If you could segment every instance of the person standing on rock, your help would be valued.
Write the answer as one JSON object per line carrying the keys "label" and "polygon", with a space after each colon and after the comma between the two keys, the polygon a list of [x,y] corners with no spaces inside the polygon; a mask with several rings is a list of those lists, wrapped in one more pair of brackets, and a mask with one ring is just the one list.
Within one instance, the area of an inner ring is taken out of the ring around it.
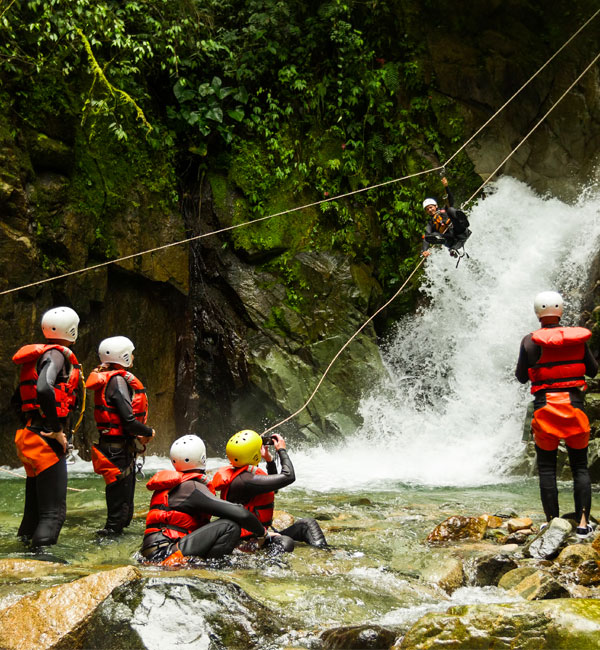
{"label": "person standing on rock", "polygon": [[423,202],[423,208],[429,218],[423,237],[422,255],[427,258],[430,254],[430,244],[442,244],[448,248],[451,256],[456,257],[462,256],[460,252],[471,233],[468,220],[463,211],[454,208],[454,198],[449,188],[447,179],[443,177],[441,181],[446,190],[447,200],[447,207],[439,209],[437,200],[433,198],[426,198]]}
{"label": "person standing on rock", "polygon": [[587,452],[590,430],[588,418],[583,411],[586,386],[585,376],[594,377],[598,370],[598,363],[590,351],[587,342],[592,334],[587,328],[561,326],[560,322],[563,312],[563,301],[561,295],[551,290],[537,294],[534,301],[534,308],[541,325],[540,329],[525,336],[522,340],[515,374],[520,383],[531,382],[531,391],[534,396],[534,410],[531,424],[535,445],[542,503],[547,520],[560,516],[556,475],[557,451],[561,439],[565,441],[572,473],[576,519],[578,523],[576,533],[579,538],[586,538],[594,530],[590,523],[591,485],[587,464]]}
{"label": "person standing on rock", "polygon": [[18,392],[14,394],[24,421],[24,427],[16,431],[15,442],[18,455],[26,471],[25,505],[23,518],[18,531],[18,536],[34,548],[56,544],[66,516],[67,466],[66,457],[71,429],[71,417],[80,405],[80,365],[70,347],[77,340],[79,317],[75,311],[68,307],[56,307],[44,313],[41,322],[42,332],[46,340],[46,344],[32,344],[21,347],[13,357],[13,361],[21,367]]}
{"label": "person standing on rock", "polygon": [[[295,471],[287,453],[285,440],[278,434],[270,435],[268,442],[273,444],[281,464],[281,472],[277,473],[277,465],[268,448],[259,434],[251,430],[242,430],[230,438],[226,446],[226,453],[231,465],[216,470],[211,483],[216,492],[220,492],[221,498],[231,502],[241,504],[256,515],[266,528],[272,525],[275,491],[295,482]],[[310,545],[323,548],[328,547],[324,534],[316,520],[311,518],[304,518],[296,521],[290,526],[282,531],[277,531],[268,541],[267,545],[272,544],[287,552],[294,551],[294,541],[304,542]],[[241,536],[242,542],[252,538],[251,531],[243,530]],[[267,463],[267,472],[257,467],[262,457]]]}
{"label": "person standing on rock", "polygon": [[103,476],[106,484],[105,491],[107,514],[105,526],[96,533],[102,536],[113,536],[121,533],[130,523],[133,517],[136,468],[136,455],[144,452],[147,444],[155,435],[154,429],[146,425],[148,409],[146,391],[141,381],[128,370],[133,365],[135,344],[125,336],[115,336],[103,340],[97,349],[101,365],[91,372],[85,386],[94,391],[94,416],[99,435],[99,442],[92,446],[92,461],[95,472]]}
{"label": "person standing on rock", "polygon": [[[153,493],[147,518],[141,554],[147,562],[168,566],[175,566],[188,563],[192,558],[219,558],[231,553],[239,542],[242,527],[248,530],[259,539],[262,545],[268,537],[267,530],[255,515],[241,506],[226,502],[216,497],[206,475],[206,450],[202,439],[194,435],[186,435],[175,441],[170,448],[170,458],[175,470],[162,470],[156,473],[146,485]],[[213,516],[220,519],[210,521]]]}

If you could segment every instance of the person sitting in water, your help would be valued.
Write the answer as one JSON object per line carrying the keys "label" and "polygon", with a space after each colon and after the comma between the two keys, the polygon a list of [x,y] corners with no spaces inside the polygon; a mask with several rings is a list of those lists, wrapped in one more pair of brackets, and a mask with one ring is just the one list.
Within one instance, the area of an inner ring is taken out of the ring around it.
{"label": "person sitting in water", "polygon": [[[141,554],[147,562],[170,566],[188,563],[191,558],[220,558],[232,552],[239,542],[242,527],[256,537],[261,545],[268,539],[268,532],[255,515],[241,506],[224,501],[215,496],[206,474],[206,452],[204,442],[197,435],[186,435],[175,441],[170,448],[170,458],[175,470],[160,470],[147,482],[147,488],[153,493],[147,518]],[[210,522],[212,516],[220,518]]]}
{"label": "person sitting in water", "polygon": [[440,180],[446,189],[447,207],[440,209],[435,198],[426,198],[423,202],[423,208],[429,217],[423,237],[422,255],[426,257],[430,255],[429,247],[433,244],[440,244],[446,246],[453,257],[458,257],[471,233],[466,215],[460,210],[454,209],[454,198],[449,188],[447,179],[444,177]]}
{"label": "person sitting in water", "polygon": [[515,376],[521,384],[531,380],[531,392],[534,396],[534,408],[531,426],[534,437],[542,504],[548,522],[559,515],[559,507],[556,472],[558,447],[561,440],[565,442],[572,471],[577,537],[586,539],[594,530],[589,522],[591,503],[591,485],[587,462],[587,453],[590,431],[589,419],[583,411],[586,386],[585,376],[594,377],[598,370],[598,363],[592,354],[586,342],[592,335],[590,330],[580,327],[564,327],[559,324],[564,309],[562,297],[557,292],[547,291],[536,295],[534,302],[534,309],[542,327],[522,338]]}
{"label": "person sitting in water", "polygon": [[[220,493],[222,499],[242,505],[257,516],[266,528],[272,525],[275,491],[295,482],[295,472],[287,452],[285,440],[279,434],[273,434],[270,439],[278,455],[281,465],[281,472],[277,473],[277,465],[271,453],[259,434],[251,430],[242,430],[231,437],[226,446],[226,453],[231,465],[216,470],[211,483],[216,492]],[[324,534],[316,520],[311,518],[303,518],[296,521],[286,529],[279,531],[267,541],[267,545],[275,544],[285,551],[290,552],[294,550],[294,541],[303,542],[316,547],[326,548],[327,544]],[[253,535],[252,531],[242,530],[241,540],[251,539]],[[257,467],[262,457],[267,463],[267,472]]]}

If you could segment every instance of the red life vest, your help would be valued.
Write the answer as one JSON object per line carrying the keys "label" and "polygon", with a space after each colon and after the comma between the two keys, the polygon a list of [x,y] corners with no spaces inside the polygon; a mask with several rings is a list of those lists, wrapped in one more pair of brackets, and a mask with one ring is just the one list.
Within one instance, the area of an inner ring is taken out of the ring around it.
{"label": "red life vest", "polygon": [[80,365],[74,353],[67,347],[57,344],[32,344],[21,347],[12,358],[14,363],[22,366],[20,374],[19,387],[21,402],[21,410],[25,413],[37,410],[45,418],[38,403],[37,386],[38,374],[37,363],[41,356],[50,349],[57,349],[62,353],[65,359],[65,373],[67,377],[67,381],[55,383],[54,390],[56,402],[56,413],[59,418],[64,418],[73,410],[78,396],[77,392],[81,374]]}
{"label": "red life vest", "polygon": [[193,515],[179,511],[169,504],[169,494],[172,489],[187,481],[195,479],[199,480],[208,487],[215,494],[205,474],[200,472],[181,472],[174,470],[160,470],[148,482],[146,488],[154,492],[151,499],[150,508],[146,520],[146,527],[144,535],[157,532],[161,532],[167,537],[174,540],[178,539],[209,523],[211,515],[207,513],[200,513]]}
{"label": "red life vest", "polygon": [[132,394],[132,402],[133,414],[136,419],[145,424],[147,420],[148,403],[145,389],[141,381],[130,372],[124,369],[116,369],[112,370],[96,370],[91,372],[86,382],[86,388],[94,390],[94,418],[98,429],[102,435],[115,436],[124,436],[122,421],[116,409],[107,403],[105,393],[110,379],[114,376],[122,376],[127,383]]}
{"label": "red life vest", "polygon": [[[217,470],[214,475],[211,484],[215,492],[220,492],[221,499],[226,500],[230,486],[234,479],[245,471],[249,471],[256,474],[267,475],[267,472],[256,466],[247,465],[240,468],[237,468],[230,465]],[[248,503],[244,504],[244,508],[253,513],[266,528],[272,524],[273,517],[275,493],[272,491],[252,497]],[[255,534],[242,528],[241,539],[252,537]]]}
{"label": "red life vest", "polygon": [[531,392],[535,393],[541,390],[548,389],[559,391],[569,388],[579,388],[586,389],[584,355],[585,357],[585,343],[592,335],[590,330],[580,327],[557,327],[553,328],[542,328],[532,333],[532,341],[542,347],[542,353],[535,365],[528,370],[529,377],[531,381]]}

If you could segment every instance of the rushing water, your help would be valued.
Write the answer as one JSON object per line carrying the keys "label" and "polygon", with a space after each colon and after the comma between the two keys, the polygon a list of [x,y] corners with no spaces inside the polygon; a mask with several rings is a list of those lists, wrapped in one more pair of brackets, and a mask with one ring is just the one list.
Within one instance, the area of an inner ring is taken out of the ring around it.
{"label": "rushing water", "polygon": [[[559,289],[566,299],[565,323],[575,320],[587,269],[599,245],[600,212],[594,192],[584,193],[578,205],[568,206],[555,199],[541,198],[520,182],[504,177],[470,212],[473,234],[466,248],[471,258],[462,260],[458,268],[445,250],[435,251],[426,263],[423,284],[426,305],[400,323],[382,352],[390,378],[366,396],[360,405],[364,427],[335,448],[289,449],[297,474],[296,484],[278,493],[276,506],[297,516],[313,516],[319,520],[333,549],[329,553],[301,546],[292,554],[275,560],[239,554],[221,568],[206,567],[205,576],[226,576],[263,604],[298,621],[281,641],[302,646],[307,642],[296,629],[317,631],[328,626],[377,622],[404,626],[428,611],[444,610],[448,605],[481,602],[506,602],[509,596],[498,589],[463,587],[450,597],[438,588],[416,580],[424,566],[444,559],[444,549],[431,549],[422,543],[428,532],[449,515],[512,511],[542,521],[536,479],[514,479],[509,471],[522,454],[521,431],[528,395],[512,376],[521,337],[537,325],[531,303],[538,290]],[[150,494],[139,482],[136,494],[136,514],[128,531],[116,540],[98,539],[95,534],[105,518],[104,484],[87,463],[80,461],[70,467],[69,486],[83,491],[69,491],[67,520],[57,545],[40,558],[67,563],[29,581],[0,578],[0,609],[27,593],[104,568],[135,563]],[[23,507],[23,479],[0,472],[0,557],[39,557],[27,553],[15,538]],[[152,629],[144,640],[149,649],[169,644],[168,632]],[[148,458],[146,474],[169,465],[167,459]],[[571,510],[570,485],[564,485],[560,497],[563,510]],[[225,462],[219,459],[209,459],[209,470]],[[600,499],[594,491],[594,507],[600,506]],[[144,569],[155,576],[161,569]]]}

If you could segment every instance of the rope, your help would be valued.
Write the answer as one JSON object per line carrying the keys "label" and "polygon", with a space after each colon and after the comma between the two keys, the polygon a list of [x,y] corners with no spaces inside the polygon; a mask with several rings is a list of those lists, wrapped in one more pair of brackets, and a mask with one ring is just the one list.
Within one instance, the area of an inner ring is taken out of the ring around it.
{"label": "rope", "polygon": [[443,170],[491,121],[534,79],[600,12],[600,8],[533,74],[484,124],[442,165],[436,167],[393,179],[338,195],[320,200],[262,217],[187,238],[181,240],[100,263],[9,289],[0,292],[1,296],[94,270],[131,259],[202,239],[208,237],[267,220],[334,201],[423,175]]}
{"label": "rope", "polygon": [[600,13],[600,8],[553,54],[553,55],[503,104],[464,144],[446,161],[446,165],[450,163],[462,150],[466,148],[475,137],[505,108],[527,87],[542,71],[576,36]]}
{"label": "rope", "polygon": [[553,105],[509,154],[504,159],[480,186],[467,201],[463,202],[463,206],[469,203],[485,186],[514,154],[547,117],[582,78],[600,58],[600,53],[599,53]]}
{"label": "rope", "polygon": [[295,412],[276,424],[265,430],[261,435],[263,435],[282,425],[295,417],[308,406],[324,380],[330,369],[341,354],[361,331],[382,311],[395,300],[425,260],[426,258],[422,257],[411,273],[402,285],[391,298],[363,323],[360,327],[346,342],[338,351],[329,364],[307,401]]}
{"label": "rope", "polygon": [[[10,470],[5,469],[0,467],[0,471],[2,471],[13,476],[20,478],[27,478],[27,477]],[[88,490],[86,489],[80,489],[71,487],[67,487],[67,491],[68,490],[79,492],[83,492]]]}

